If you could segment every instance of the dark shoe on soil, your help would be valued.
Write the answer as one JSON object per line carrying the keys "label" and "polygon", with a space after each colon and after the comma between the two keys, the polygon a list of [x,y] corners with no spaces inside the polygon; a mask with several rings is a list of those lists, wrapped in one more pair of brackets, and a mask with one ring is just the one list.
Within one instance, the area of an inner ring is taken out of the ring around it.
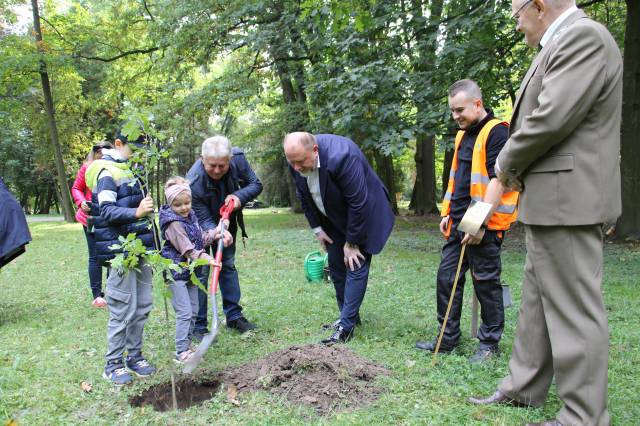
{"label": "dark shoe on soil", "polygon": [[103,378],[111,381],[114,385],[119,386],[130,384],[133,380],[132,376],[126,370],[121,362],[120,363],[110,364],[107,365],[103,373]]}
{"label": "dark shoe on soil", "polygon": [[240,332],[240,333],[244,333],[251,330],[258,328],[256,325],[250,322],[244,317],[241,317],[237,319],[232,321],[228,321],[226,325],[229,328],[234,329]]}
{"label": "dark shoe on soil", "polygon": [[[340,319],[339,319],[334,322],[330,324],[323,324],[320,328],[327,330],[334,329],[332,330],[337,330],[340,325]],[[356,323],[355,321],[356,326],[361,325],[361,320],[359,314],[356,318]]]}
{"label": "dark shoe on soil", "polygon": [[146,377],[150,376],[155,373],[156,369],[147,362],[142,356],[135,358],[127,357],[126,362],[126,367],[135,374],[140,377]]}
{"label": "dark shoe on soil", "polygon": [[472,364],[480,364],[485,362],[496,356],[499,353],[497,345],[496,347],[484,348],[479,348],[474,355],[469,358],[469,362]]}
{"label": "dark shoe on soil", "polygon": [[339,326],[338,329],[333,332],[331,336],[320,341],[323,344],[329,345],[337,343],[346,343],[352,338],[353,334],[353,330],[346,330],[341,326]]}
{"label": "dark shoe on soil", "polygon": [[486,398],[476,397],[472,397],[468,398],[469,402],[476,405],[505,405],[523,408],[526,407],[530,407],[530,405],[517,401],[509,397],[503,393],[498,389],[494,394]]}
{"label": "dark shoe on soil", "polygon": [[[417,341],[415,346],[418,349],[431,352],[434,352],[438,341]],[[448,353],[452,352],[455,348],[455,346],[448,346],[441,343],[438,352],[441,353]]]}

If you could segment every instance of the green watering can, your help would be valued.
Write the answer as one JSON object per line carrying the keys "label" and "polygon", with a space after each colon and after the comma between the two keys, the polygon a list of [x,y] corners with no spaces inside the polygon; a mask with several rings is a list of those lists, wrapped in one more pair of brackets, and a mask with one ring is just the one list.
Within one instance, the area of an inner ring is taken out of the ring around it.
{"label": "green watering can", "polygon": [[323,280],[324,276],[324,266],[327,260],[328,255],[326,254],[322,255],[321,251],[314,251],[306,255],[304,263],[305,276],[309,282],[318,282]]}

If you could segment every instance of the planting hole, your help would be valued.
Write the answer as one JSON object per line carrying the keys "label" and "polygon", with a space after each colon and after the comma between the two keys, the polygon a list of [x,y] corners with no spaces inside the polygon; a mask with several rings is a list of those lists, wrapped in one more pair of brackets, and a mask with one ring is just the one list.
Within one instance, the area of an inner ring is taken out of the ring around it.
{"label": "planting hole", "polygon": [[[203,379],[195,380],[188,378],[184,378],[176,381],[176,396],[178,409],[184,409],[201,403],[211,398],[217,393],[220,388],[221,382],[217,379]],[[155,385],[142,392],[141,394],[130,398],[129,402],[132,407],[140,407],[148,405],[152,406],[155,410],[161,412],[168,411],[173,409],[171,382]]]}

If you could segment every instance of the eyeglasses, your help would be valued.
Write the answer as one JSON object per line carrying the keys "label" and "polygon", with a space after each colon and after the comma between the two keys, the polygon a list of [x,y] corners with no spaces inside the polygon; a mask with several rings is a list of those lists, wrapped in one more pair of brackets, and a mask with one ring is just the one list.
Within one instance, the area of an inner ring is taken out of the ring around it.
{"label": "eyeglasses", "polygon": [[511,19],[515,20],[517,23],[519,20],[521,11],[532,2],[532,0],[528,0],[524,3],[523,3],[517,11],[511,15]]}

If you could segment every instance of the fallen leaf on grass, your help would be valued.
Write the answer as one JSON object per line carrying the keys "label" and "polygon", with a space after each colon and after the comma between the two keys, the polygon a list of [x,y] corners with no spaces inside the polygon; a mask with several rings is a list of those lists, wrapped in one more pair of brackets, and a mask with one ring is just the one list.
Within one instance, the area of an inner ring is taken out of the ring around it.
{"label": "fallen leaf on grass", "polygon": [[4,424],[4,426],[18,426],[18,423],[13,419],[8,419]]}
{"label": "fallen leaf on grass", "polygon": [[84,381],[81,382],[81,387],[84,392],[89,393],[92,391],[92,384]]}
{"label": "fallen leaf on grass", "polygon": [[235,385],[234,384],[230,384],[227,388],[227,397],[228,401],[234,405],[238,406],[241,404],[240,403],[237,399],[237,389]]}

